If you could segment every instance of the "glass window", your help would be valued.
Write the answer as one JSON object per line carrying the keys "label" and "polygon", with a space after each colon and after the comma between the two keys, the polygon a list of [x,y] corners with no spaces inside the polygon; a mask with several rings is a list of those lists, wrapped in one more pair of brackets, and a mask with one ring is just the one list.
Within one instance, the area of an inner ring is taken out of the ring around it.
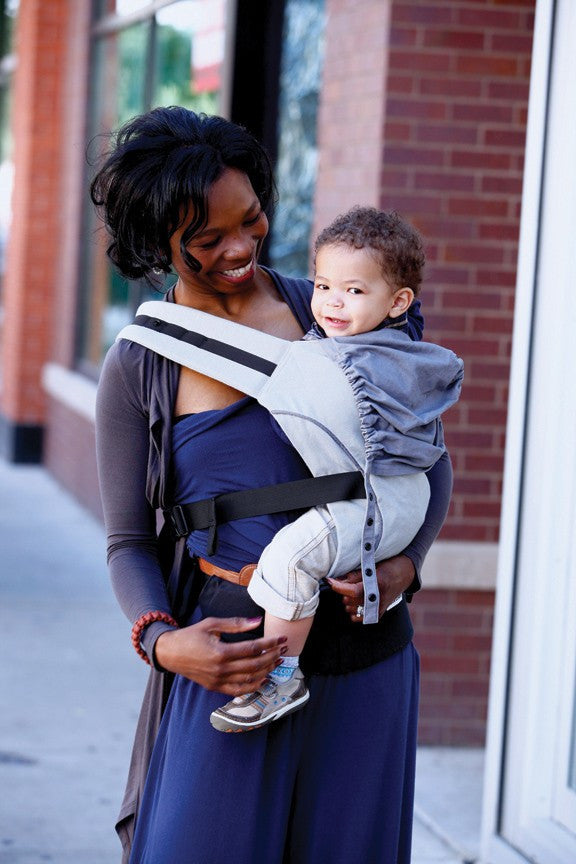
{"label": "glass window", "polygon": [[276,176],[279,198],[270,233],[269,258],[271,266],[288,275],[305,276],[309,269],[309,252],[313,210],[313,202],[317,171],[317,138],[316,134],[318,102],[323,67],[325,23],[324,0],[287,0],[285,9],[280,82],[278,153]]}
{"label": "glass window", "polygon": [[[180,0],[165,4],[128,0],[98,0],[95,6],[88,126],[90,163],[97,164],[100,150],[107,145],[106,134],[134,116],[156,106],[177,104],[209,113],[218,113],[222,82],[225,38],[225,0]],[[81,287],[79,333],[79,353],[82,366],[88,371],[97,369],[105,352],[122,326],[131,320],[138,305],[153,293],[146,282],[131,282],[119,276],[108,263],[105,253],[107,237],[89,202],[86,202],[85,234]]]}

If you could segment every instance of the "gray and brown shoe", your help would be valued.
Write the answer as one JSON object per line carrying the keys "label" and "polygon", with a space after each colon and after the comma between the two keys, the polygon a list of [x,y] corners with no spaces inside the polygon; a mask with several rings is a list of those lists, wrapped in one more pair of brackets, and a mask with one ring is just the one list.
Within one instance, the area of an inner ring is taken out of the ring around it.
{"label": "gray and brown shoe", "polygon": [[298,668],[287,682],[280,684],[270,678],[260,690],[235,698],[222,707],[211,713],[210,722],[215,729],[225,732],[243,732],[259,728],[304,706],[309,698],[309,692],[306,686],[302,672]]}

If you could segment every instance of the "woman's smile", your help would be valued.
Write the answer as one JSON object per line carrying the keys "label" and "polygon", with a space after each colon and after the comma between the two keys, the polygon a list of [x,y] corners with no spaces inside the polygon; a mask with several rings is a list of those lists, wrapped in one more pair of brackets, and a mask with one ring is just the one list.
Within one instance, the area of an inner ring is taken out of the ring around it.
{"label": "woman's smile", "polygon": [[242,282],[246,279],[252,278],[255,268],[255,259],[253,258],[247,265],[232,269],[221,271],[221,275],[230,280],[236,283]]}

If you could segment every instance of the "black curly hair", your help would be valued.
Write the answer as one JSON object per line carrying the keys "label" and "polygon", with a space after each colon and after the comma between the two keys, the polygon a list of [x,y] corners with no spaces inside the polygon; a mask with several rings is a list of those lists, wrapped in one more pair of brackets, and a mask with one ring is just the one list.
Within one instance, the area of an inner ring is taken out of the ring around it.
{"label": "black curly hair", "polygon": [[373,254],[382,271],[383,276],[397,288],[410,287],[417,297],[422,280],[425,261],[425,255],[421,236],[413,226],[401,219],[395,210],[381,211],[375,208],[357,206],[340,215],[317,236],[314,247],[315,255],[320,248],[327,245],[342,244],[359,249],[368,248]]}
{"label": "black curly hair", "polygon": [[199,271],[200,264],[186,249],[192,237],[206,225],[208,217],[208,195],[210,188],[226,168],[238,169],[247,175],[263,209],[267,208],[276,196],[270,159],[261,145],[246,129],[221,117],[198,114],[181,106],[154,109],[129,121],[112,136],[113,145],[90,186],[91,199],[98,209],[112,238],[106,253],[122,275],[132,279],[149,278],[153,268],[169,272],[172,261],[169,239],[189,215],[193,214],[182,235],[180,246],[183,259],[192,270]]}

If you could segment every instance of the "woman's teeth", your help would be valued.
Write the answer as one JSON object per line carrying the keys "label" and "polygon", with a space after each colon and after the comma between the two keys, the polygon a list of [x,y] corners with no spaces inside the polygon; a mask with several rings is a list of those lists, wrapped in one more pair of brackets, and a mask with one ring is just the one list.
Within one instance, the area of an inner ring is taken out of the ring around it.
{"label": "woman's teeth", "polygon": [[231,278],[240,278],[249,273],[252,267],[252,262],[249,262],[246,266],[232,270],[224,271],[224,275]]}

